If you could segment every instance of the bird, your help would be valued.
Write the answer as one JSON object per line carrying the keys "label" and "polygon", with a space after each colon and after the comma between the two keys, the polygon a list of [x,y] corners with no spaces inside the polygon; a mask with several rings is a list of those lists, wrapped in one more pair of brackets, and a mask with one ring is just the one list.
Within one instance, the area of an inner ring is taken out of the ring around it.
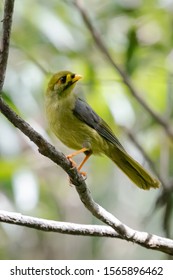
{"label": "bird", "polygon": [[[88,160],[91,155],[105,155],[115,163],[131,180],[135,185],[144,190],[148,190],[151,188],[157,188],[160,186],[160,182],[135,160],[128,153],[115,135],[113,131],[109,126],[91,107],[87,102],[82,99],[75,93],[74,88],[76,84],[82,77],[81,75],[68,71],[61,71],[54,74],[51,78],[48,84],[45,96],[45,109],[49,126],[59,140],[64,144],[75,151],[66,157],[71,162],[72,166],[77,167],[78,171],[85,177],[86,173],[81,170],[86,161]],[[78,167],[73,158],[80,153],[84,153],[85,157]]]}

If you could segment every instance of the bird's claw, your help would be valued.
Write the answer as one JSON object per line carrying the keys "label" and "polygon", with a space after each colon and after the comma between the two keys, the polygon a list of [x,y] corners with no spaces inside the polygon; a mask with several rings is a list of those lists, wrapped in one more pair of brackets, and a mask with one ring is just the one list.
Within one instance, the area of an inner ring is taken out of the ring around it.
{"label": "bird's claw", "polygon": [[84,179],[85,181],[87,178],[87,173],[79,170],[78,171],[82,176]]}
{"label": "bird's claw", "polygon": [[[72,169],[76,168],[78,171],[82,176],[85,181],[87,178],[87,173],[82,171],[81,172],[79,168],[81,167],[81,166],[78,168],[77,169],[77,165],[75,161],[73,160],[71,155],[69,155],[65,157],[70,161],[72,167],[70,168]],[[69,185],[72,186],[72,183],[69,176]]]}
{"label": "bird's claw", "polygon": [[70,155],[65,157],[70,161],[70,162],[72,166],[72,168],[77,167],[77,165],[75,161],[74,161]]}
{"label": "bird's claw", "polygon": [[[77,168],[78,172],[82,175],[84,182],[87,178],[87,173],[79,170]],[[73,184],[69,176],[68,179],[70,187],[73,187]],[[75,168],[74,166],[73,168]]]}

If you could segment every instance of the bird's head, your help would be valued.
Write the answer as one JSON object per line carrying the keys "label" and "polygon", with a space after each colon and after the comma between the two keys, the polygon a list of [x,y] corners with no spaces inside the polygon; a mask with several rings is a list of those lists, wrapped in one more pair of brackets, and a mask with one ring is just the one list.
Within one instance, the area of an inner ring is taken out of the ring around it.
{"label": "bird's head", "polygon": [[56,95],[59,99],[67,97],[71,92],[75,85],[78,80],[82,78],[82,76],[71,72],[69,71],[62,71],[53,75],[48,84],[48,87],[47,94]]}

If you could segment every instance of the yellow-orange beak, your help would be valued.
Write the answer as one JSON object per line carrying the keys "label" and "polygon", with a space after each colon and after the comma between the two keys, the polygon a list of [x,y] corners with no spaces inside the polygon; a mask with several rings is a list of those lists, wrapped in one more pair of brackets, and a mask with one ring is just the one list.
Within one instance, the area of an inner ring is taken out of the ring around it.
{"label": "yellow-orange beak", "polygon": [[69,83],[69,82],[73,84],[74,83],[81,79],[83,77],[81,75],[75,74],[73,79],[71,76],[71,74],[68,74],[66,80],[67,83]]}
{"label": "yellow-orange beak", "polygon": [[72,80],[72,82],[75,82],[81,79],[82,77],[82,75],[76,74],[75,75],[75,76]]}

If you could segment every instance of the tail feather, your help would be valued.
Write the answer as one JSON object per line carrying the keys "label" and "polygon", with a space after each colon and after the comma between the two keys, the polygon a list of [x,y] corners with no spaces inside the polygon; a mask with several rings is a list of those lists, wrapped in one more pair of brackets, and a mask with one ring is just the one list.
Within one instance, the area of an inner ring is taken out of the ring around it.
{"label": "tail feather", "polygon": [[151,188],[159,188],[160,184],[160,182],[146,171],[142,166],[123,150],[120,149],[116,147],[113,147],[111,152],[109,149],[109,154],[107,155],[123,172],[140,188],[145,189],[143,190],[148,190]]}

